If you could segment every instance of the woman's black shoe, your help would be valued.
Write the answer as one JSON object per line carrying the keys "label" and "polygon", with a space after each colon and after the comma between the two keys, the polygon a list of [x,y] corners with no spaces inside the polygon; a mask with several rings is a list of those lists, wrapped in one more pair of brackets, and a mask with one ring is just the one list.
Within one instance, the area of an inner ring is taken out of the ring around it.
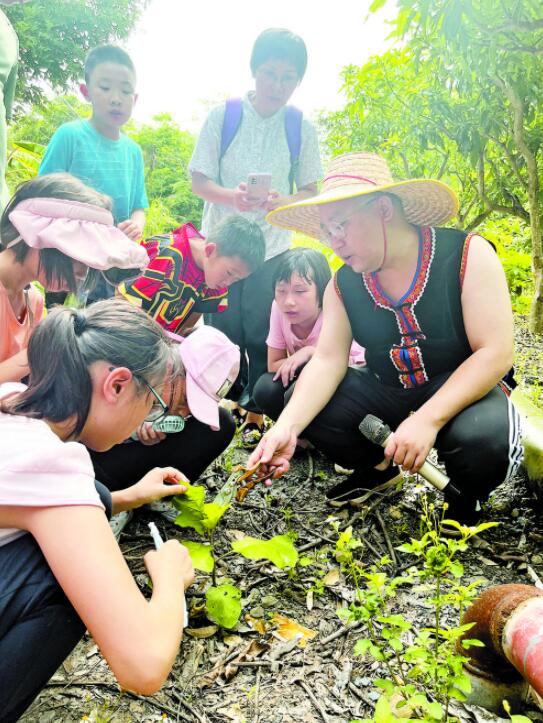
{"label": "woman's black shoe", "polygon": [[386,470],[380,471],[373,469],[356,470],[347,478],[330,489],[326,493],[326,500],[331,506],[340,507],[350,504],[352,506],[360,505],[366,497],[368,491],[379,491],[384,484],[388,487],[402,479],[401,471],[397,466],[391,465]]}

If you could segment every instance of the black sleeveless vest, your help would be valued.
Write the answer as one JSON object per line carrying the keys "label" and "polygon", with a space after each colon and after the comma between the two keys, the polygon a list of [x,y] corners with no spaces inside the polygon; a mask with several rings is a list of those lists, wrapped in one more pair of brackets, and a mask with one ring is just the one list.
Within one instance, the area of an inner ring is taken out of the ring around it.
{"label": "black sleeveless vest", "polygon": [[355,341],[366,348],[366,359],[369,368],[384,384],[409,389],[419,387],[437,375],[455,370],[472,352],[465,332],[461,304],[461,291],[469,244],[469,235],[454,229],[424,227],[419,229],[419,254],[416,272],[409,290],[398,302],[393,302],[380,287],[377,274],[359,274],[347,266],[340,267],[335,278],[336,287],[345,306]]}

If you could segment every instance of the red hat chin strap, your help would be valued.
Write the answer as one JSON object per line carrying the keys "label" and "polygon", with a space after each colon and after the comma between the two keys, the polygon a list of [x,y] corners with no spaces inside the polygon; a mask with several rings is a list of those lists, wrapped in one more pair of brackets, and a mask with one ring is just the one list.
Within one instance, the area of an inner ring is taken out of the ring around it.
{"label": "red hat chin strap", "polygon": [[370,185],[377,186],[376,182],[370,179],[361,176],[350,174],[336,174],[325,177],[323,183],[338,178],[342,178],[360,180],[370,184]]}
{"label": "red hat chin strap", "polygon": [[387,239],[386,226],[385,221],[382,215],[380,215],[383,238],[383,256],[379,267],[375,273],[377,273],[382,270],[387,258],[387,252],[388,244]]}

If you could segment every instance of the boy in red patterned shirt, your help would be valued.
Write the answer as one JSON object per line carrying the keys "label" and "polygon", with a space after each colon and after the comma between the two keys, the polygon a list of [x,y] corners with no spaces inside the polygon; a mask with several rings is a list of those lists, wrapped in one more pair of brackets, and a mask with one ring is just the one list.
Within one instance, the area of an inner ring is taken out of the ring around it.
{"label": "boy in red patterned shirt", "polygon": [[132,303],[139,306],[169,332],[180,333],[193,326],[200,314],[222,311],[227,307],[228,286],[246,277],[264,263],[265,243],[263,234],[258,225],[238,216],[231,216],[216,226],[210,233],[207,239],[189,222],[167,235],[154,236],[143,242],[150,259],[147,269],[134,281],[121,284],[117,291]]}

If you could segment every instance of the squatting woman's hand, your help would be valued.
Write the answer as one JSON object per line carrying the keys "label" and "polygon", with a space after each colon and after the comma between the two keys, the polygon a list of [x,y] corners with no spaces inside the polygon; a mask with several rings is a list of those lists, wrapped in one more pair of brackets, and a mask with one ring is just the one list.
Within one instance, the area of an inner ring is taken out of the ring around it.
{"label": "squatting woman's hand", "polygon": [[280,378],[284,387],[287,387],[294,379],[299,369],[309,361],[313,355],[314,351],[314,347],[304,347],[285,359],[277,370],[273,378],[273,382]]}
{"label": "squatting woman's hand", "polygon": [[146,446],[151,446],[157,444],[166,438],[166,433],[158,431],[154,429],[152,423],[148,422],[143,422],[136,431],[139,441]]}
{"label": "squatting woman's hand", "polygon": [[264,434],[257,447],[251,455],[247,463],[247,468],[254,468],[260,461],[260,471],[267,472],[274,468],[273,478],[278,478],[287,472],[290,466],[289,461],[293,455],[295,450],[297,437],[295,433],[289,429],[276,424],[269,431]]}
{"label": "squatting woman's hand", "polygon": [[424,462],[435,442],[439,427],[415,412],[402,422],[390,438],[385,448],[385,457],[401,467],[407,472],[416,473]]}

